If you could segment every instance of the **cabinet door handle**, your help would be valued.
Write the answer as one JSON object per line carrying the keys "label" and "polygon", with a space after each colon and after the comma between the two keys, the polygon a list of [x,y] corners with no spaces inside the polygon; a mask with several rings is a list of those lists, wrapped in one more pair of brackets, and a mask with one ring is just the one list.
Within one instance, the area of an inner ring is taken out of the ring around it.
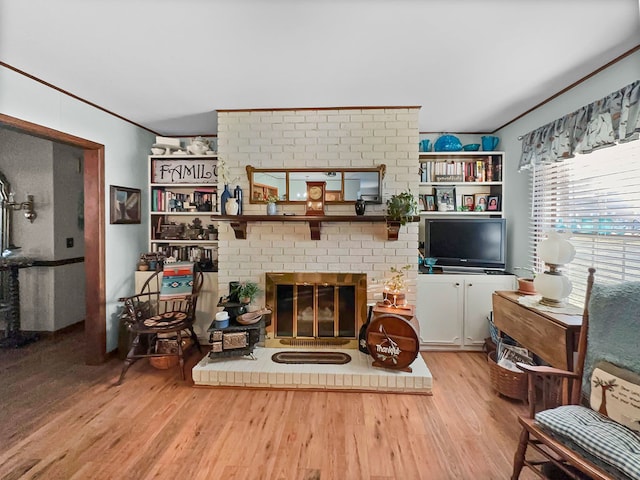
{"label": "cabinet door handle", "polygon": [[468,287],[472,287],[473,285],[474,284],[470,283],[469,282]]}
{"label": "cabinet door handle", "polygon": [[459,281],[458,283],[457,281],[455,284],[455,287],[459,287],[460,285]]}

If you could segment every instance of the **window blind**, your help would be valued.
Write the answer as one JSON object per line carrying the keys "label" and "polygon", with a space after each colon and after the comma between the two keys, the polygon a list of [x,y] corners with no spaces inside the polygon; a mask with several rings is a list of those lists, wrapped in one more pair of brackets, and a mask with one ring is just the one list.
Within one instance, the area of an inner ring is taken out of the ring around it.
{"label": "window blind", "polygon": [[621,281],[640,280],[640,141],[631,141],[583,155],[578,155],[560,162],[535,166],[531,171],[530,187],[532,202],[530,229],[530,255],[536,272],[544,271],[544,264],[537,256],[537,247],[549,230],[571,233],[570,241],[576,249],[576,258],[562,269],[574,285],[569,301],[577,305],[583,305],[586,289],[587,269],[592,266],[596,269],[596,281],[602,283],[616,283]]}

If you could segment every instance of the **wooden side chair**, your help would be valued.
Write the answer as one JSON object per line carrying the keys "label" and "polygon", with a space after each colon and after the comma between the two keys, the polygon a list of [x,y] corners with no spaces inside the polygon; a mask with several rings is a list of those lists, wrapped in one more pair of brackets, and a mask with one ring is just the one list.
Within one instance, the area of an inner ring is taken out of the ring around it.
{"label": "wooden side chair", "polygon": [[589,269],[589,274],[582,329],[579,336],[578,357],[574,373],[549,367],[518,364],[520,368],[528,373],[529,416],[518,418],[523,428],[514,460],[512,480],[518,479],[523,468],[530,468],[541,478],[599,479],[640,479],[640,282],[625,282],[613,285],[594,285],[594,269]]}
{"label": "wooden side chair", "polygon": [[[142,287],[140,293],[119,299],[124,305],[123,319],[126,326],[132,334],[133,339],[123,366],[117,385],[121,384],[129,367],[140,358],[175,356],[179,358],[179,364],[182,380],[185,380],[184,365],[184,355],[183,340],[189,341],[202,353],[201,347],[193,327],[195,316],[198,296],[202,287],[204,276],[195,264],[193,268],[193,275],[191,292],[167,296],[163,290],[162,282],[163,278],[163,270],[157,271],[148,278]],[[162,351],[157,348],[162,340],[170,342],[171,347]]]}

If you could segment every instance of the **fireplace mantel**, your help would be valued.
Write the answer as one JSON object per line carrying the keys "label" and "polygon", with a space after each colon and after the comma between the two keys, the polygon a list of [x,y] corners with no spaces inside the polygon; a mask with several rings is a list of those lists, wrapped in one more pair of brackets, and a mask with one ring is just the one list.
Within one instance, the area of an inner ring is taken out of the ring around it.
{"label": "fireplace mantel", "polygon": [[[218,221],[228,221],[233,229],[235,234],[235,239],[246,239],[247,224],[253,222],[308,222],[312,240],[320,240],[321,223],[326,222],[358,222],[387,223],[387,218],[383,215],[320,215],[316,216],[296,215],[220,215],[212,218]],[[394,238],[388,236],[388,240],[397,240],[397,236]]]}

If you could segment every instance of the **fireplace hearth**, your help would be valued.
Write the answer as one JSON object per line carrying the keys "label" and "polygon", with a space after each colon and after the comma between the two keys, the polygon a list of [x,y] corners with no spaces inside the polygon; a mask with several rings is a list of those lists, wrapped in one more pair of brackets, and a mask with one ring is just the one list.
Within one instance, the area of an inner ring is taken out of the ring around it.
{"label": "fireplace hearth", "polygon": [[298,347],[302,345],[320,347],[334,347],[341,345],[347,348],[357,348],[357,338],[359,329],[366,317],[366,274],[358,273],[283,272],[266,272],[266,305],[272,312],[270,324],[266,326],[265,345],[269,347]]}

